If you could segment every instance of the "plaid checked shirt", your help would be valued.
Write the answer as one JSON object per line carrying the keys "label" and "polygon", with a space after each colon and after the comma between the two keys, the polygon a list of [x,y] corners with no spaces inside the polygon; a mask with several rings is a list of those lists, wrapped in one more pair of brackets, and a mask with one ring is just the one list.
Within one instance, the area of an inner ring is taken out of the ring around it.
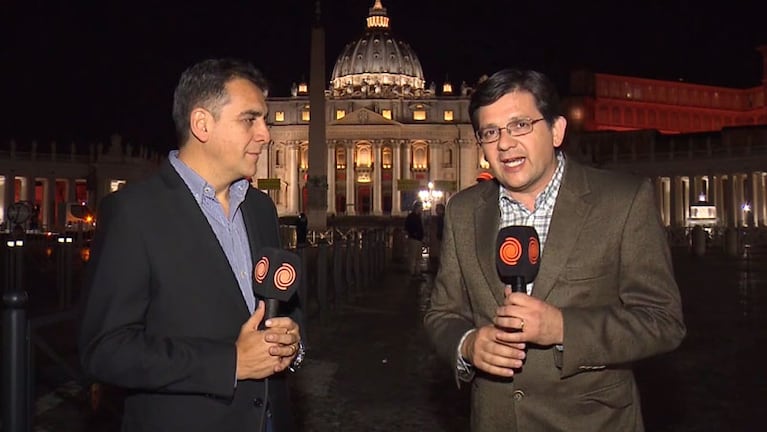
{"label": "plaid checked shirt", "polygon": [[[562,151],[556,153],[557,167],[551,180],[535,201],[535,209],[531,212],[519,202],[513,199],[504,186],[499,186],[499,203],[501,218],[499,229],[513,225],[524,225],[534,227],[539,234],[540,250],[542,256],[555,204],[562,181],[565,164],[565,157]],[[463,335],[458,344],[457,368],[459,380],[467,382],[472,379],[474,373],[473,366],[461,356],[460,348],[469,334],[476,330],[470,330]],[[526,288],[529,296],[532,291],[534,283],[530,282]],[[562,345],[557,345],[558,350],[563,351]]]}
{"label": "plaid checked shirt", "polygon": [[[563,152],[556,152],[557,167],[551,180],[535,200],[535,209],[531,212],[524,205],[513,199],[507,189],[501,184],[499,194],[499,203],[501,218],[499,229],[509,226],[516,225],[531,226],[535,228],[539,236],[541,257],[543,256],[546,240],[555,204],[562,181],[565,163],[565,158]],[[531,294],[534,282],[527,285],[527,293]]]}

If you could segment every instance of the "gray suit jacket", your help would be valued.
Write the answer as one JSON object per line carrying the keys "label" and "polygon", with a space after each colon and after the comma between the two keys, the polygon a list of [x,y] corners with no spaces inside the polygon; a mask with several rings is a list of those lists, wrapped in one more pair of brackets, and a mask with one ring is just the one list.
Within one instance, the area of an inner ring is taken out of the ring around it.
{"label": "gray suit jacket", "polygon": [[[532,295],[562,309],[564,325],[563,352],[552,346],[529,345],[523,369],[510,381],[478,372],[471,383],[472,431],[643,431],[638,391],[631,369],[631,362],[673,349],[679,345],[685,333],[679,292],[674,279],[668,246],[654,201],[651,183],[624,174],[588,168],[568,159]],[[459,339],[469,330],[492,323],[497,307],[503,303],[503,287],[495,267],[495,246],[500,220],[498,184],[494,181],[481,183],[454,196],[447,205],[440,271],[436,279],[430,308],[425,318],[426,328],[440,355],[455,366]]]}

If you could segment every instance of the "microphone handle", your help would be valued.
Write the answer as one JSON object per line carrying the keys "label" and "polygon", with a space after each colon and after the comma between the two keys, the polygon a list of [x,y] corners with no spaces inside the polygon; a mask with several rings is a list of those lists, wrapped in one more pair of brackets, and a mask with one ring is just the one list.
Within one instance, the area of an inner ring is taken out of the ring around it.
{"label": "microphone handle", "polygon": [[265,305],[265,311],[264,320],[270,319],[276,317],[278,312],[279,304],[279,300],[271,298],[264,299]]}
{"label": "microphone handle", "polygon": [[524,277],[523,276],[515,275],[516,276],[512,276],[513,280],[511,285],[512,291],[512,292],[517,293],[515,292],[527,293],[527,291]]}

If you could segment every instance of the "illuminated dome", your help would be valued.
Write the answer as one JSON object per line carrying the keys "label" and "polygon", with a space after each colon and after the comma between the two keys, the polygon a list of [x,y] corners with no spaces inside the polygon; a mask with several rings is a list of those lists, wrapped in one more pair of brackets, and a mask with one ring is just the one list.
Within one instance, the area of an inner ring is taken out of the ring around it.
{"label": "illuminated dome", "polygon": [[380,0],[376,0],[367,17],[367,29],[361,38],[346,45],[336,62],[331,79],[332,93],[333,97],[372,97],[376,98],[399,97],[420,97],[425,93],[422,67],[415,53],[407,43],[395,40],[390,33],[389,18]]}

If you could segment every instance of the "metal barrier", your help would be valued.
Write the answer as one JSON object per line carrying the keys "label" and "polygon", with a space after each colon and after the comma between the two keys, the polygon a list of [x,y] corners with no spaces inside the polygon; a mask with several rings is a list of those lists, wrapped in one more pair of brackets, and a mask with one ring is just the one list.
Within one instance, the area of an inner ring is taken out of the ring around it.
{"label": "metal barrier", "polygon": [[306,280],[304,291],[299,293],[307,316],[318,315],[320,320],[324,322],[329,318],[333,310],[337,310],[345,304],[352,303],[365,292],[374,289],[376,282],[387,267],[392,255],[389,251],[394,243],[392,239],[395,230],[384,228],[373,228],[363,229],[353,228],[345,229],[336,227],[323,232],[308,231],[306,244],[295,244],[290,241],[294,232],[290,226],[282,226],[281,233],[283,240],[289,240],[282,245],[287,249],[293,250],[302,257]]}

